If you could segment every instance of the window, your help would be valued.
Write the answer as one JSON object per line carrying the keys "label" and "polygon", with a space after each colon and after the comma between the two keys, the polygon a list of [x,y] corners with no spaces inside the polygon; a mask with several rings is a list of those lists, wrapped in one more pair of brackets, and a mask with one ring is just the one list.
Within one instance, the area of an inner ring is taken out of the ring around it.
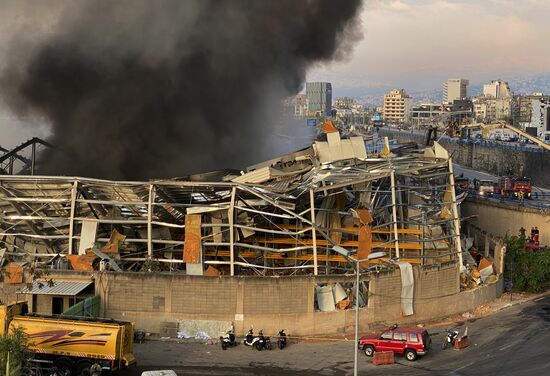
{"label": "window", "polygon": [[386,332],[381,335],[381,339],[391,340],[392,338],[392,333],[388,331],[389,332]]}
{"label": "window", "polygon": [[404,333],[398,332],[394,332],[394,340],[399,341],[406,341],[406,334]]}
{"label": "window", "polygon": [[419,343],[417,334],[413,333],[410,333],[409,336],[409,342],[414,343]]}

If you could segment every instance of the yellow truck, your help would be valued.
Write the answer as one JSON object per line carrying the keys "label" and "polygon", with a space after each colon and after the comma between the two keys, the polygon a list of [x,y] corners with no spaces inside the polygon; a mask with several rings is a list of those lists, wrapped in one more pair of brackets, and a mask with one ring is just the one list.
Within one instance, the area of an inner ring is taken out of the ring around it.
{"label": "yellow truck", "polygon": [[132,323],[106,319],[74,318],[28,314],[27,302],[19,302],[7,305],[0,304],[0,334],[8,333],[14,328],[21,328],[27,335],[29,348],[34,354],[33,360],[49,367],[55,366],[58,370],[58,374],[69,376],[89,376],[92,366],[110,371],[116,371],[136,363],[133,354],[133,335],[134,329]]}

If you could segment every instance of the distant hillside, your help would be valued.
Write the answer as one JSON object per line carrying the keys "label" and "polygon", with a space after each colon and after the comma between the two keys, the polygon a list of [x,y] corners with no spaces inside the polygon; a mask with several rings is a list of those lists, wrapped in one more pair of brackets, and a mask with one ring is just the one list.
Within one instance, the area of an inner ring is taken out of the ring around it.
{"label": "distant hillside", "polygon": [[514,77],[505,79],[509,84],[511,89],[514,94],[525,95],[533,94],[535,92],[542,92],[545,94],[550,94],[550,72],[546,73],[538,74],[526,77]]}
{"label": "distant hillside", "polygon": [[[483,84],[488,83],[494,79],[502,79],[508,82],[513,93],[517,95],[529,95],[535,92],[542,92],[545,94],[550,94],[550,72],[531,75],[505,76],[490,78],[483,82],[477,82],[469,85],[468,90],[468,96],[475,96],[481,94],[483,90]],[[383,98],[384,94],[394,87],[378,87],[374,90],[371,88],[360,88],[356,87],[352,90],[347,91],[344,87],[339,92],[345,92],[348,96],[356,98],[366,107],[373,107],[382,106]],[[434,89],[422,91],[409,91],[414,103],[417,104],[427,102],[440,102],[443,98],[443,93],[442,88],[434,88]]]}

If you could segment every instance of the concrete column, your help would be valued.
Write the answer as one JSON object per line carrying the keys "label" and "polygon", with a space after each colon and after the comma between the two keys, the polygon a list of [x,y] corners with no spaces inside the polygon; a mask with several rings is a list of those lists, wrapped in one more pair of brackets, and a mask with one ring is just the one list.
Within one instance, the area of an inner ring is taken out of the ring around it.
{"label": "concrete column", "polygon": [[489,257],[490,253],[490,237],[489,233],[485,233],[485,238],[484,251],[484,255],[486,258]]}
{"label": "concrete column", "polygon": [[309,286],[308,286],[307,307],[307,312],[309,313],[313,313],[314,311],[315,292],[316,280],[315,278],[309,278],[308,281]]}
{"label": "concrete column", "polygon": [[165,313],[171,313],[172,303],[172,295],[171,293],[173,288],[174,282],[174,277],[172,276],[169,281],[169,283],[166,283],[164,287],[165,287],[164,291],[165,305]]}
{"label": "concrete column", "polygon": [[237,279],[236,284],[236,297],[235,318],[233,319],[234,325],[234,329],[236,334],[245,335],[248,329],[244,327],[244,320],[237,320],[237,318],[244,318],[244,287],[245,279],[241,278],[232,277]]}

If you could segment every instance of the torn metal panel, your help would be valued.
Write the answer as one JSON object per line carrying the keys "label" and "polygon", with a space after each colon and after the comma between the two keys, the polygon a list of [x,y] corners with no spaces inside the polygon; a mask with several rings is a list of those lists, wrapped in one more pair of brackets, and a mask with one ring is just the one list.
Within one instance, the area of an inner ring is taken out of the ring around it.
{"label": "torn metal panel", "polygon": [[336,310],[332,286],[316,286],[316,290],[317,300],[319,310],[325,312],[336,311]]}
{"label": "torn metal panel", "polygon": [[320,163],[334,162],[346,159],[350,159],[354,158],[363,159],[367,158],[366,148],[363,139],[360,137],[353,137],[349,139],[341,139],[339,133],[327,133],[327,142],[320,141],[316,141],[314,145],[316,154],[319,159]]}
{"label": "torn metal panel", "polygon": [[109,264],[111,269],[112,269],[118,272],[121,272],[122,270],[118,265],[114,259],[110,256],[104,253],[97,249],[91,247],[91,251],[95,254],[103,261],[107,261]]}
{"label": "torn metal panel", "polygon": [[93,263],[98,257],[94,255],[89,255],[83,254],[85,255],[68,255],[67,257],[70,263],[73,270],[82,271],[94,271]]}
{"label": "torn metal panel", "polygon": [[84,255],[86,252],[86,250],[93,248],[95,244],[98,225],[98,221],[91,219],[87,219],[82,221],[82,228],[80,236],[78,255]]}
{"label": "torn metal panel", "polygon": [[414,314],[413,304],[414,290],[414,277],[411,263],[403,262],[397,262],[399,267],[401,276],[401,303],[402,311],[404,316],[409,316]]}
{"label": "torn metal panel", "polygon": [[[368,210],[362,209],[358,209],[356,212],[358,216],[359,228],[358,234],[358,238],[357,259],[362,260],[368,257],[372,250],[372,235],[371,224],[373,220],[372,216]],[[369,261],[361,262],[361,266],[365,267],[369,267]]]}
{"label": "torn metal panel", "polygon": [[210,217],[214,226],[212,228],[212,236],[213,242],[217,243],[221,243],[223,240],[223,233],[221,223],[222,225],[223,221],[222,218],[214,216]]}
{"label": "torn metal panel", "polygon": [[23,282],[24,272],[24,268],[27,263],[25,262],[9,262],[4,269],[3,278],[3,283],[8,284],[20,284]]}
{"label": "torn metal panel", "polygon": [[201,214],[190,214],[185,217],[185,229],[184,252],[184,262],[192,264],[197,264],[201,262]]}

